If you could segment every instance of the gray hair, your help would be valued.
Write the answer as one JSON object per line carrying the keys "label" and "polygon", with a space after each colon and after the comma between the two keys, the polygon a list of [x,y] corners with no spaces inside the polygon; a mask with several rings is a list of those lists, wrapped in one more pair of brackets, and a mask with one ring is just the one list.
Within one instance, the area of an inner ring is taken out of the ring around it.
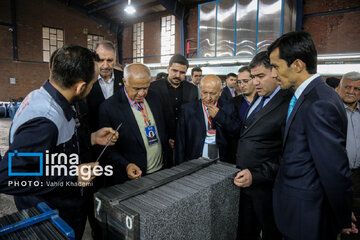
{"label": "gray hair", "polygon": [[[124,78],[127,84],[129,79],[131,75],[136,76],[134,77],[142,78],[146,77],[146,75],[151,77],[151,73],[149,68],[145,65],[140,63],[133,63],[126,65],[124,69]],[[144,67],[144,71],[138,72],[140,71],[135,72],[131,70],[131,67],[137,67],[135,66],[140,66]]]}
{"label": "gray hair", "polygon": [[100,41],[96,44],[95,51],[97,50],[99,46],[103,46],[104,48],[109,50],[113,50],[116,57],[116,48],[114,44],[113,43],[113,42],[106,40],[102,40]]}
{"label": "gray hair", "polygon": [[353,81],[357,81],[360,80],[360,73],[358,72],[352,71],[354,72],[349,72],[343,75],[342,79],[341,79],[340,83],[341,85],[344,79],[349,79]]}

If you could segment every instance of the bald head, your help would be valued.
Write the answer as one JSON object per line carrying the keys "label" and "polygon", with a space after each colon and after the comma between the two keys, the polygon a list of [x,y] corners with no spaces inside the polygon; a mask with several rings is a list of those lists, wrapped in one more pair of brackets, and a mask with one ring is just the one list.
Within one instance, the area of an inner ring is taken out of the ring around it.
{"label": "bald head", "polygon": [[124,78],[127,84],[128,82],[128,81],[131,76],[134,78],[142,78],[140,79],[150,78],[151,80],[151,74],[149,69],[146,65],[139,63],[134,63],[126,66],[124,70]]}
{"label": "bald head", "polygon": [[222,83],[222,82],[220,78],[218,76],[214,75],[207,75],[203,77],[200,82],[200,89],[203,87],[201,86],[208,85],[206,86],[211,85],[217,85],[220,92],[221,89]]}
{"label": "bald head", "polygon": [[125,89],[129,97],[132,101],[139,102],[143,102],[147,94],[149,86],[150,86],[151,76],[149,68],[143,64],[139,63],[134,63],[126,66],[124,70]]}
{"label": "bald head", "polygon": [[202,102],[206,105],[215,105],[218,100],[221,94],[222,90],[221,85],[222,87],[221,80],[221,79],[215,75],[207,75],[201,80],[200,85],[200,89]]}

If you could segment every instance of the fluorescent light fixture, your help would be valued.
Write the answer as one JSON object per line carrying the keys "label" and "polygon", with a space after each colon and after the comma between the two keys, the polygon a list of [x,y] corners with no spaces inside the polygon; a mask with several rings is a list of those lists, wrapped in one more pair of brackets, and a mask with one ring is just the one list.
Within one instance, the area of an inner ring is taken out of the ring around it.
{"label": "fluorescent light fixture", "polygon": [[131,4],[131,0],[128,0],[128,4],[124,10],[124,11],[129,14],[133,14],[137,11],[136,10]]}

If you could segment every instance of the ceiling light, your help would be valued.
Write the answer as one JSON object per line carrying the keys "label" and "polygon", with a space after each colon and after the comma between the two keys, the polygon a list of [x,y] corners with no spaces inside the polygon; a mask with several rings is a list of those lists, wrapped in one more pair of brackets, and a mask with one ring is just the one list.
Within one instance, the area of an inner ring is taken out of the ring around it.
{"label": "ceiling light", "polygon": [[129,14],[133,14],[137,11],[136,10],[132,5],[131,7],[131,0],[128,0],[128,4],[124,10],[124,11]]}

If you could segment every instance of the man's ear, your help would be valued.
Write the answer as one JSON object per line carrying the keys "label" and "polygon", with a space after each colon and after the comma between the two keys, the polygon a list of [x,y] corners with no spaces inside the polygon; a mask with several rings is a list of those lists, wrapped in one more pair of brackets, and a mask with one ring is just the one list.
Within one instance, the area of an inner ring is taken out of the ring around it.
{"label": "man's ear", "polygon": [[80,95],[85,89],[87,84],[85,83],[87,82],[81,81],[80,81],[76,83],[73,88],[76,95]]}
{"label": "man's ear", "polygon": [[303,71],[304,70],[306,70],[306,65],[302,60],[298,59],[296,59],[292,64],[293,70],[297,73],[299,73]]}
{"label": "man's ear", "polygon": [[170,66],[167,66],[167,71],[169,75],[170,72]]}

